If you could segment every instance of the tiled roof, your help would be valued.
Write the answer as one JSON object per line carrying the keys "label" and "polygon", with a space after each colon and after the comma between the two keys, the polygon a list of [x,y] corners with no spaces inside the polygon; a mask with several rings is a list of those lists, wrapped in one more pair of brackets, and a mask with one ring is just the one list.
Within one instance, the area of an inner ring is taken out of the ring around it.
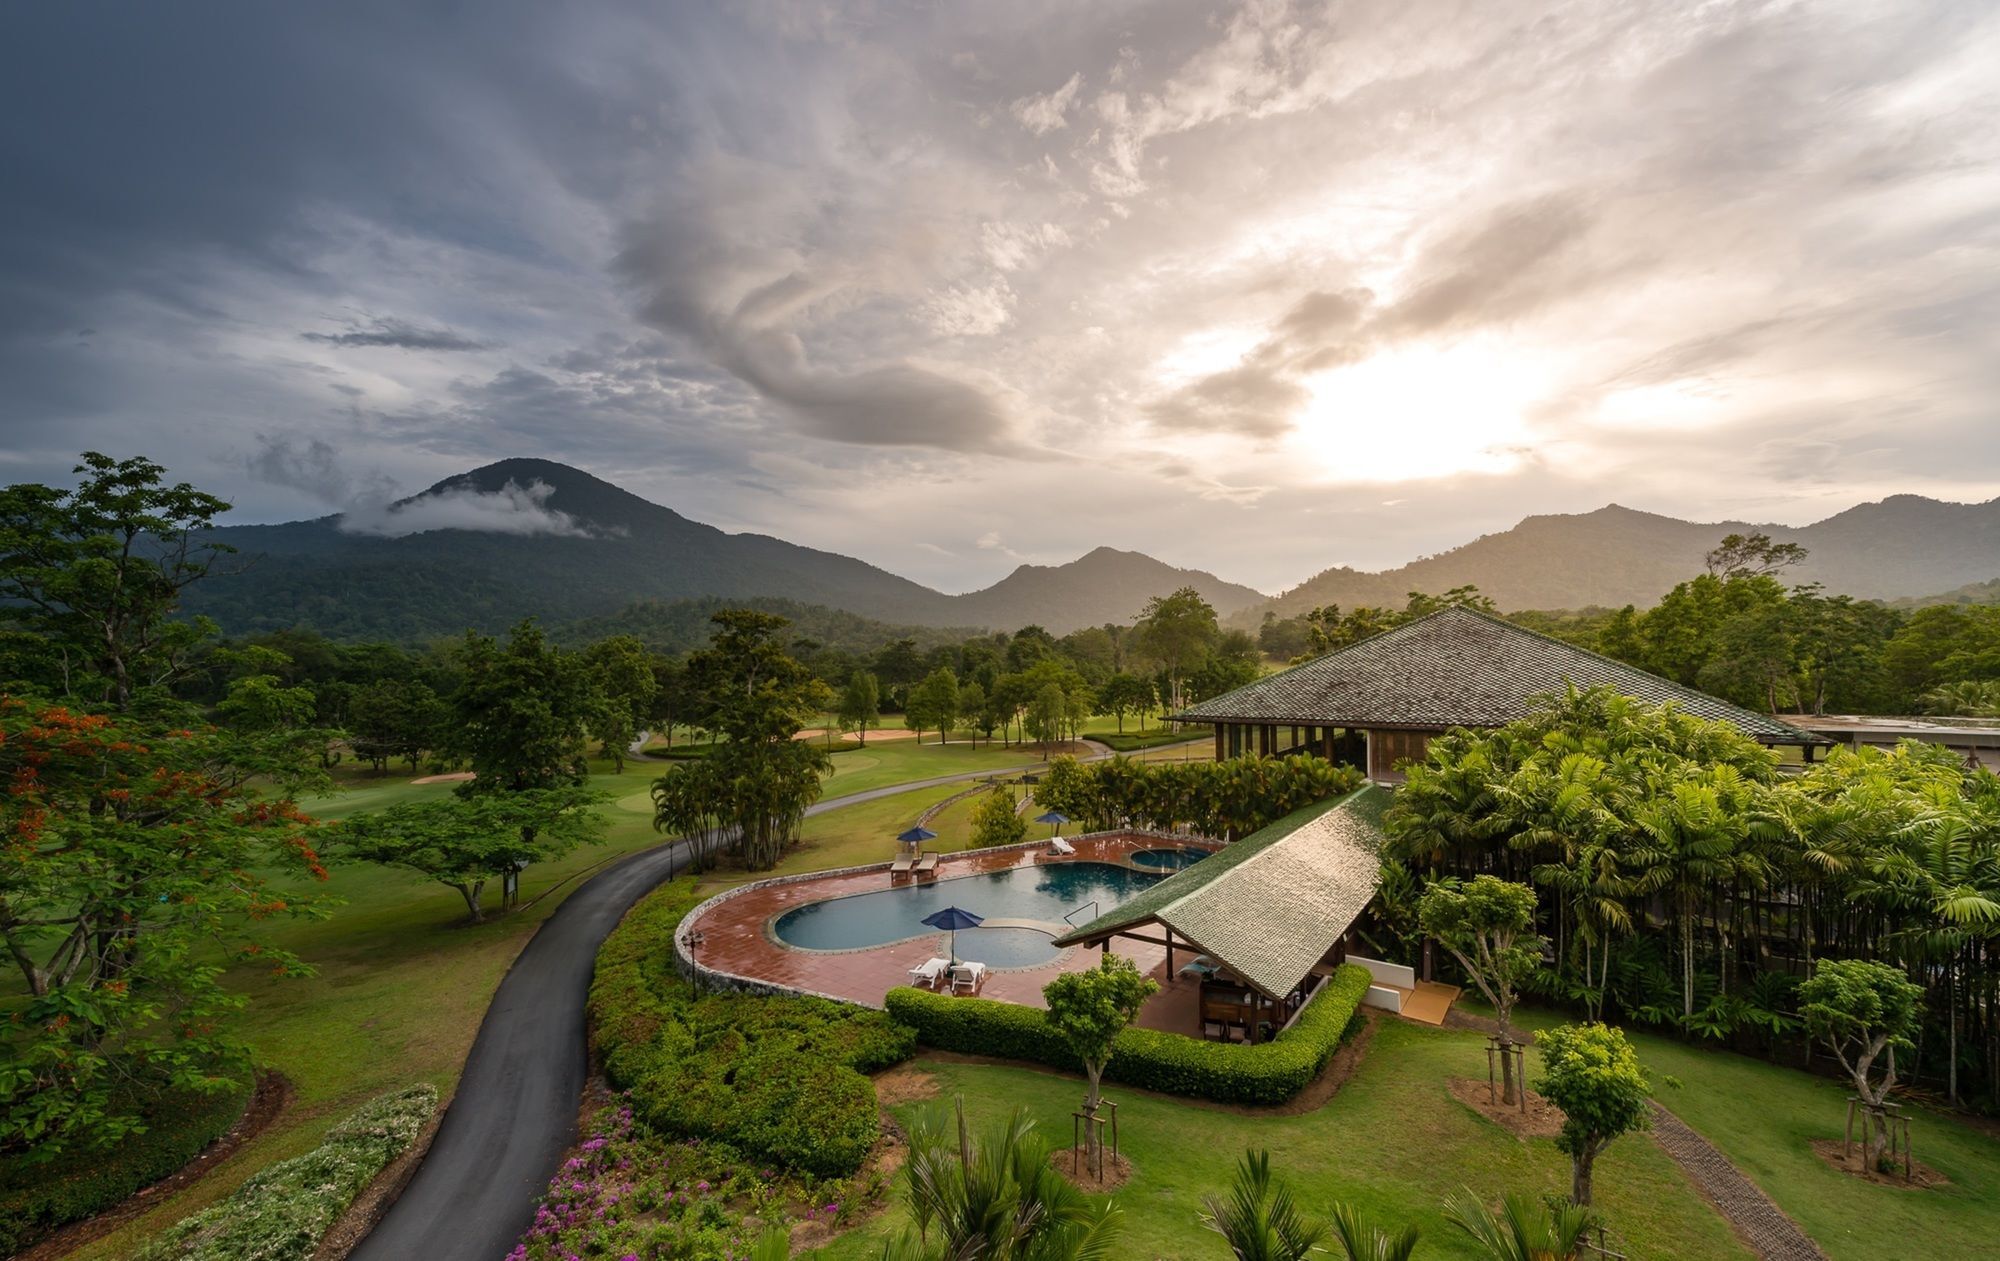
{"label": "tiled roof", "polygon": [[1168,878],[1110,912],[1058,939],[1061,946],[1092,941],[1154,921],[1171,929],[1268,997],[1287,995],[1345,932],[1373,897],[1379,881],[1382,815],[1392,797],[1388,790],[1371,786],[1343,798],[1298,811]]}
{"label": "tiled roof", "polygon": [[1188,721],[1256,722],[1353,727],[1497,727],[1525,716],[1535,695],[1602,685],[1644,702],[1673,703],[1688,713],[1733,724],[1755,740],[1778,744],[1825,744],[1826,740],[1772,717],[1740,707],[1607,657],[1471,609],[1451,606],[1369,639],[1190,707],[1177,718]]}

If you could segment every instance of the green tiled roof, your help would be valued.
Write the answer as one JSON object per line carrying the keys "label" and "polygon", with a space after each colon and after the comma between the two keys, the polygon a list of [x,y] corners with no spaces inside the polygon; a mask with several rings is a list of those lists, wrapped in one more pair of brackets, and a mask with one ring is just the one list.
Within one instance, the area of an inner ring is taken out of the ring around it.
{"label": "green tiled roof", "polygon": [[1765,714],[1754,712],[1588,650],[1470,609],[1451,606],[1390,631],[1193,706],[1176,717],[1187,722],[1244,722],[1352,727],[1497,727],[1525,716],[1534,695],[1604,685],[1624,695],[1654,703],[1672,702],[1687,713],[1732,723],[1752,738],[1770,744],[1825,744],[1826,740]]}
{"label": "green tiled roof", "polygon": [[1370,786],[1343,798],[1298,811],[1168,878],[1110,912],[1058,939],[1059,946],[1092,941],[1154,921],[1171,929],[1269,997],[1286,995],[1342,936],[1372,898],[1379,882],[1382,815],[1392,798],[1389,790]]}

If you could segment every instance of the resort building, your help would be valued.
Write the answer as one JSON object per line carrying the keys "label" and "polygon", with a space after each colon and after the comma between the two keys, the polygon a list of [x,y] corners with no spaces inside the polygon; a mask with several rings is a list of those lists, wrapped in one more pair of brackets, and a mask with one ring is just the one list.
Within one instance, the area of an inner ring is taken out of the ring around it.
{"label": "resort building", "polygon": [[1763,745],[1798,748],[1804,761],[1832,741],[1793,724],[1727,702],[1637,668],[1469,608],[1451,606],[1369,639],[1192,706],[1169,721],[1213,725],[1216,757],[1308,753],[1361,767],[1375,783],[1400,783],[1399,762],[1423,757],[1431,737],[1453,727],[1495,728],[1528,715],[1534,696],[1604,685],[1628,697],[1655,703],[1672,702],[1688,713],[1729,722]]}

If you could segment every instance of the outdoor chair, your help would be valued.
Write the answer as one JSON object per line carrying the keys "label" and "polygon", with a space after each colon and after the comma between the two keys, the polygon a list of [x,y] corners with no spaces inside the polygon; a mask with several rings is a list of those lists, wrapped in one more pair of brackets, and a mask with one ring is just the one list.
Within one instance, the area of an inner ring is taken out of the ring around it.
{"label": "outdoor chair", "polygon": [[1050,856],[1070,856],[1076,853],[1074,846],[1066,840],[1058,836],[1051,839],[1049,850]]}
{"label": "outdoor chair", "polygon": [[1195,976],[1201,978],[1212,977],[1216,972],[1216,965],[1205,955],[1196,957],[1185,964],[1178,971],[1178,976]]}
{"label": "outdoor chair", "polygon": [[911,872],[916,860],[913,855],[899,855],[892,863],[891,868],[892,879],[898,875],[905,875]]}
{"label": "outdoor chair", "polygon": [[911,984],[934,989],[938,983],[951,970],[951,960],[944,957],[934,957],[908,971]]}
{"label": "outdoor chair", "polygon": [[921,876],[927,874],[935,875],[938,867],[939,857],[936,853],[926,853],[917,858],[913,870],[916,875]]}
{"label": "outdoor chair", "polygon": [[984,963],[968,961],[959,964],[951,970],[952,989],[954,993],[975,993],[990,969]]}

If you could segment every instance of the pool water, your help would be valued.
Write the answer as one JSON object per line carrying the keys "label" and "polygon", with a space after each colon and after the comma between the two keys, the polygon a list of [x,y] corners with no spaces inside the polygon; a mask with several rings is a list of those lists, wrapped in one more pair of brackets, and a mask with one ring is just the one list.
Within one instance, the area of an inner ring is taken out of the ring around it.
{"label": "pool water", "polygon": [[1130,855],[1130,859],[1134,864],[1165,873],[1181,870],[1211,855],[1211,850],[1195,846],[1182,846],[1177,848],[1160,848],[1141,850]]}
{"label": "pool water", "polygon": [[[1085,923],[1156,883],[1161,876],[1103,863],[1069,862],[1021,867],[829,899],[795,908],[778,917],[772,927],[780,942],[813,950],[844,950],[880,945],[941,931],[920,922],[950,905],[986,918],[1024,919],[1064,926],[1064,917],[1096,902],[1096,907],[1075,916],[1075,924]],[[1059,956],[1050,933],[1022,927],[978,928],[957,933],[958,957],[998,967],[1026,967],[1048,962]]]}

